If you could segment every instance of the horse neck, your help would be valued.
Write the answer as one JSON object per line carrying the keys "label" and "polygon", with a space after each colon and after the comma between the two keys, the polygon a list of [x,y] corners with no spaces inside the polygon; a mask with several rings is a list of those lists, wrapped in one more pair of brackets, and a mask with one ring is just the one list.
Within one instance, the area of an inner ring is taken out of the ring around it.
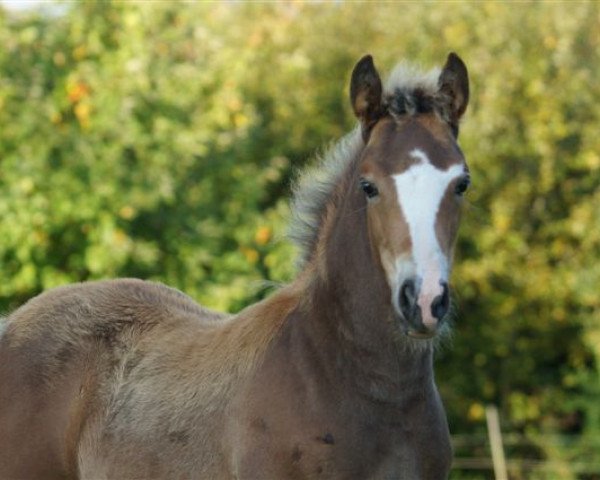
{"label": "horse neck", "polygon": [[338,186],[337,203],[333,200],[329,207],[329,217],[321,228],[327,230],[320,237],[309,276],[312,275],[305,297],[305,321],[296,322],[297,327],[304,329],[303,336],[325,353],[321,367],[333,375],[346,377],[353,388],[358,388],[361,392],[377,401],[392,401],[409,388],[420,388],[433,385],[432,353],[431,345],[422,343],[418,346],[395,328],[395,319],[390,300],[390,291],[382,269],[373,253],[368,232],[365,199],[354,185],[359,180],[352,165]]}

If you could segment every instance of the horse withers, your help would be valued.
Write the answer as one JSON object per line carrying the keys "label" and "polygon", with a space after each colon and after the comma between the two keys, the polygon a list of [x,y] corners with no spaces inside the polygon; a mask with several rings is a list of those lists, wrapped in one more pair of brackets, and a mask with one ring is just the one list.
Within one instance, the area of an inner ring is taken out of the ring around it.
{"label": "horse withers", "polygon": [[469,101],[468,72],[459,57],[450,53],[444,68],[423,73],[401,64],[384,87],[369,55],[358,62],[351,77],[350,101],[360,124],[323,157],[321,164],[300,177],[294,196],[292,236],[303,248],[299,275],[291,284],[233,316],[206,310],[184,294],[163,285],[131,279],[83,283],[50,290],[29,301],[6,319],[0,342],[0,478],[5,479],[396,479],[442,479],[447,477],[452,457],[446,418],[434,381],[432,354],[436,340],[447,327],[452,252],[459,222],[462,196],[469,183],[469,172],[457,141],[458,125]]}

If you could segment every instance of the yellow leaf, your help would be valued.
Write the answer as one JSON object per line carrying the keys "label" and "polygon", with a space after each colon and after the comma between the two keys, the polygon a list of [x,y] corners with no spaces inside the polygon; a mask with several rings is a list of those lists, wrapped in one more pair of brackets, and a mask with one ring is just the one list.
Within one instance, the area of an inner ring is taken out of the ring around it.
{"label": "yellow leaf", "polygon": [[85,46],[84,45],[80,45],[73,50],[73,56],[77,61],[82,60],[85,56],[87,52],[87,50]]}
{"label": "yellow leaf", "polygon": [[255,241],[258,245],[262,245],[261,246],[266,244],[270,241],[272,234],[271,228],[267,226],[264,226],[259,228],[256,232],[255,237]]}
{"label": "yellow leaf", "polygon": [[124,219],[129,220],[130,220],[135,216],[136,212],[135,208],[132,207],[128,205],[122,207],[119,211],[119,216]]}
{"label": "yellow leaf", "polygon": [[259,253],[254,249],[243,247],[242,246],[241,250],[244,255],[246,259],[249,263],[253,264],[257,263],[257,262],[259,258]]}
{"label": "yellow leaf", "polygon": [[468,412],[468,418],[472,421],[478,421],[483,419],[485,414],[485,410],[483,405],[477,402],[470,405]]}

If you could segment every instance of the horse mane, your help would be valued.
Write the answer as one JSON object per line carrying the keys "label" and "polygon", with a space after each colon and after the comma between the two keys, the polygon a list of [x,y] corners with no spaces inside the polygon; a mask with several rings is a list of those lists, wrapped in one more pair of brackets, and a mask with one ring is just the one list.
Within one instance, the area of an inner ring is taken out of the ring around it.
{"label": "horse mane", "polygon": [[[358,160],[365,145],[359,125],[318,157],[315,164],[304,171],[298,176],[294,184],[291,206],[292,220],[288,235],[300,250],[298,265],[301,269],[310,259],[319,238],[319,232],[324,222],[333,193],[349,167]],[[438,89],[439,67],[426,71],[406,62],[400,62],[392,71],[384,87],[384,101],[390,114],[394,116],[436,112],[446,120],[444,105],[439,100]]]}

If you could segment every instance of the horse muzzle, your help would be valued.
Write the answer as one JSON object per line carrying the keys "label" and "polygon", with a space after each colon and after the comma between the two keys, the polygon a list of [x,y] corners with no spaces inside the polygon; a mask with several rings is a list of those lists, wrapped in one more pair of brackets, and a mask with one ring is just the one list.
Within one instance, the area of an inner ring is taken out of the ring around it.
{"label": "horse muzzle", "polygon": [[443,281],[439,281],[439,288],[423,288],[423,281],[418,277],[413,277],[405,280],[401,286],[399,292],[398,304],[402,315],[407,323],[407,334],[412,337],[417,338],[430,338],[434,336],[443,322],[449,310],[449,288],[447,282]]}

